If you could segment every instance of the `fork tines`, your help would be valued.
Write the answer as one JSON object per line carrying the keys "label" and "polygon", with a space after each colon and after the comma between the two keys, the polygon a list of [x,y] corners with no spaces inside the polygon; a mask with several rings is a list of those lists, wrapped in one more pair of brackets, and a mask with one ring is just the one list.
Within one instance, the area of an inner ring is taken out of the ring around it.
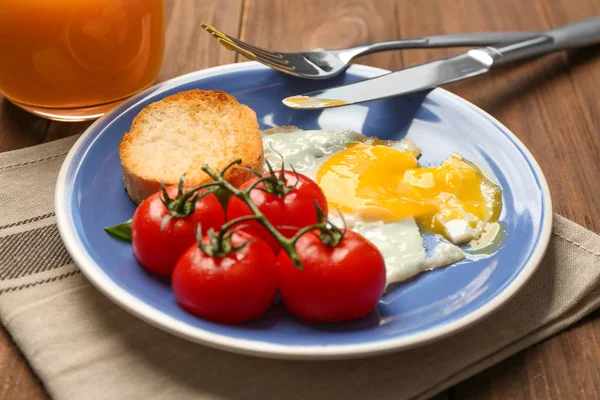
{"label": "fork tines", "polygon": [[201,27],[211,34],[217,41],[220,44],[228,50],[234,51],[248,59],[258,61],[272,68],[285,71],[282,72],[288,72],[293,70],[294,68],[290,66],[288,61],[279,53],[271,52],[267,50],[254,46],[232,37],[207,24],[201,24]]}

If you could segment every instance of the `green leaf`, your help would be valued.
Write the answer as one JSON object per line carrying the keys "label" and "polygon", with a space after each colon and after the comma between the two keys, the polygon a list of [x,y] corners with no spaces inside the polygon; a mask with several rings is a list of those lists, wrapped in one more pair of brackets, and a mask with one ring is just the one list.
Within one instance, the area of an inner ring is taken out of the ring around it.
{"label": "green leaf", "polygon": [[130,219],[122,223],[109,227],[105,227],[104,229],[108,234],[117,239],[129,242],[132,240],[131,235],[131,224],[132,220]]}

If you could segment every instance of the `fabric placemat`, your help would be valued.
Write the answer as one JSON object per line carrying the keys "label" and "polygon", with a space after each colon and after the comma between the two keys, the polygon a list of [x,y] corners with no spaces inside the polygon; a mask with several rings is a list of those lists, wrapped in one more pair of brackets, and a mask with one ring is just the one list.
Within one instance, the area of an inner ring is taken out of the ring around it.
{"label": "fabric placemat", "polygon": [[120,309],[88,283],[73,264],[61,241],[55,222],[53,202],[55,182],[62,160],[77,138],[74,137],[0,155],[0,320],[12,336],[52,397],[56,399],[346,399],[393,399],[428,398],[527,347],[563,329],[598,307],[600,302],[600,236],[558,215],[554,215],[554,229],[548,252],[536,273],[521,291],[492,316],[455,335],[420,348],[384,356],[355,360],[310,362],[270,360],[232,354],[188,342],[154,328]]}

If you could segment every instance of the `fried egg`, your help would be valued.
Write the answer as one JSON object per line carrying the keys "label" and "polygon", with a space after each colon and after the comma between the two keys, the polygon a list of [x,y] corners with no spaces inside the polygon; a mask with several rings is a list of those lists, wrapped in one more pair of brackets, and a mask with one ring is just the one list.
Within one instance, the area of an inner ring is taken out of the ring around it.
{"label": "fried egg", "polygon": [[[379,249],[385,260],[388,284],[406,280],[424,271],[448,265],[463,259],[466,255],[458,245],[479,239],[486,225],[497,220],[501,207],[501,189],[485,177],[477,167],[457,154],[452,154],[438,167],[422,168],[417,161],[421,151],[412,140],[383,141],[352,131],[301,130],[291,127],[271,129],[263,134],[265,161],[276,167],[283,162],[286,169],[293,169],[314,179],[323,190],[330,206],[330,220],[339,226],[345,223],[346,227],[366,237]],[[423,242],[422,232],[436,234],[439,239],[428,257]]]}

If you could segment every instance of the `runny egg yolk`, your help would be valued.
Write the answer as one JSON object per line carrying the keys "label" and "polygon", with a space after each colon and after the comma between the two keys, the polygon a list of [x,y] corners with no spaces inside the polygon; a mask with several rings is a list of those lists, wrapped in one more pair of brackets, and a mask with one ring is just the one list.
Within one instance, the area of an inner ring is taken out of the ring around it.
{"label": "runny egg yolk", "polygon": [[437,167],[420,168],[414,152],[402,151],[380,144],[353,143],[344,150],[332,156],[321,165],[316,176],[317,183],[321,186],[332,208],[337,208],[344,213],[352,213],[365,220],[379,220],[387,223],[413,216],[423,230],[447,236],[449,223],[459,221],[465,226],[475,228],[498,219],[501,208],[501,190],[484,176],[478,168],[455,153]]}

